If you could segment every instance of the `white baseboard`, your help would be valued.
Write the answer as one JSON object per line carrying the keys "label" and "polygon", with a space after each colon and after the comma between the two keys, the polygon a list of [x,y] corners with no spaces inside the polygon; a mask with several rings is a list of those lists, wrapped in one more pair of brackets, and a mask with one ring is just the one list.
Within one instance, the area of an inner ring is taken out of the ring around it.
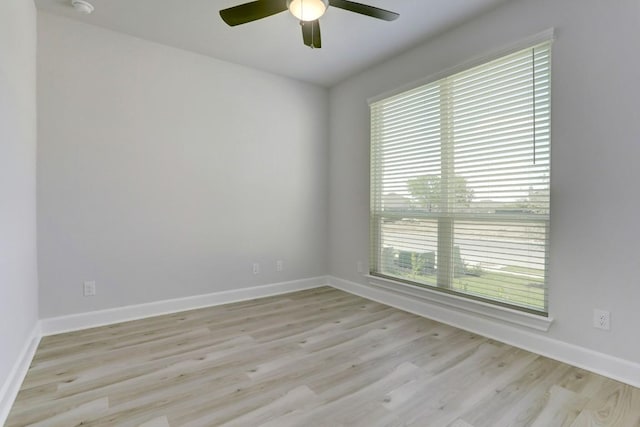
{"label": "white baseboard", "polygon": [[328,284],[326,276],[316,277],[272,284],[224,291],[207,294],[121,307],[44,319],[41,320],[41,331],[44,336],[101,326],[122,322],[206,307],[254,299],[324,286]]}
{"label": "white baseboard", "polygon": [[414,298],[388,290],[329,276],[328,281],[330,286],[369,299],[424,317],[428,318],[502,342],[617,380],[636,387],[640,387],[640,364],[589,349],[550,338],[543,334],[534,332],[472,314],[446,307],[427,301]]}
{"label": "white baseboard", "polygon": [[0,391],[0,425],[4,425],[14,401],[22,384],[40,341],[41,336],[40,329],[40,324],[38,321],[34,326],[31,332],[25,341],[24,347],[5,381],[1,386]]}

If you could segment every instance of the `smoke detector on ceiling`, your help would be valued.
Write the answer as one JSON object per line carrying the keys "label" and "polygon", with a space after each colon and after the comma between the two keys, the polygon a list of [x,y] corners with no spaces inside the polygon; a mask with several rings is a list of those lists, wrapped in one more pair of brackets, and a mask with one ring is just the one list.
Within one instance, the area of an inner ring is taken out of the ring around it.
{"label": "smoke detector on ceiling", "polygon": [[89,14],[93,12],[94,10],[94,6],[88,2],[83,0],[71,0],[71,3],[74,9],[78,12],[84,14]]}

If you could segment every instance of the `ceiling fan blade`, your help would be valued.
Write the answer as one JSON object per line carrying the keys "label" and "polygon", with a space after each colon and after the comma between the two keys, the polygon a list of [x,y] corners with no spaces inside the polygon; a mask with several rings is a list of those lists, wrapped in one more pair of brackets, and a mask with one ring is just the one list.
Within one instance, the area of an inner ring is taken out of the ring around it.
{"label": "ceiling fan blade", "polygon": [[302,29],[303,39],[304,44],[312,48],[321,48],[321,37],[319,21],[315,20],[316,21],[301,21],[300,24]]}
{"label": "ceiling fan blade", "polygon": [[220,15],[224,22],[231,26],[243,24],[264,18],[287,10],[286,0],[258,0],[229,8],[220,10]]}
{"label": "ceiling fan blade", "polygon": [[370,6],[346,0],[329,0],[329,4],[334,7],[380,19],[387,21],[392,21],[398,18],[400,14],[372,6]]}

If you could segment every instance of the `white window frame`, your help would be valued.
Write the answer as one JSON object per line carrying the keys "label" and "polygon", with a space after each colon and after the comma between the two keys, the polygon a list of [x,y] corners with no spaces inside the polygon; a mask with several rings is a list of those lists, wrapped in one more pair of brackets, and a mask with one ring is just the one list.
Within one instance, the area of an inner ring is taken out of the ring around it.
{"label": "white window frame", "polygon": [[[541,331],[547,331],[554,320],[551,314],[551,302],[547,308],[547,314],[538,314],[479,300],[469,298],[462,295],[448,293],[426,287],[420,287],[390,278],[371,275],[367,275],[369,284],[386,291],[446,307],[469,314],[478,315]],[[439,80],[449,76],[502,57],[537,44],[554,40],[554,30],[550,29],[537,34],[457,66],[404,86],[369,99],[370,104]]]}

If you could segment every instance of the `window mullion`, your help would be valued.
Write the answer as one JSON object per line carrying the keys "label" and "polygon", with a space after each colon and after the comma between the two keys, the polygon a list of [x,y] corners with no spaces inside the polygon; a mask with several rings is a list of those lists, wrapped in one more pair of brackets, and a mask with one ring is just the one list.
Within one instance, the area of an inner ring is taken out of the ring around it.
{"label": "window mullion", "polygon": [[454,195],[450,184],[453,180],[454,173],[453,121],[451,99],[452,89],[450,79],[443,79],[440,88],[440,117],[441,159],[440,198],[439,202],[440,210],[440,215],[438,222],[437,277],[437,286],[444,288],[452,288],[454,268],[454,226],[452,214],[454,203]]}
{"label": "window mullion", "polygon": [[382,241],[381,237],[382,229],[381,225],[383,220],[381,213],[383,208],[382,203],[382,158],[384,154],[381,147],[381,121],[372,121],[371,132],[372,147],[371,158],[371,172],[370,203],[371,209],[370,236],[370,251],[369,255],[370,267],[370,271],[379,271],[382,265],[381,261],[382,253]]}

